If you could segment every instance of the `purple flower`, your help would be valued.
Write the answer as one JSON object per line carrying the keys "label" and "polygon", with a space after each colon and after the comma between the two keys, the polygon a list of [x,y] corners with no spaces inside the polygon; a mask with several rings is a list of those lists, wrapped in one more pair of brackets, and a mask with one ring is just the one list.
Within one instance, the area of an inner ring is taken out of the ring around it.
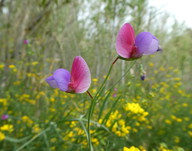
{"label": "purple flower", "polygon": [[1,118],[3,120],[5,120],[9,118],[9,115],[5,114],[6,115],[2,115]]}
{"label": "purple flower", "polygon": [[115,93],[111,96],[116,97],[118,95]]}
{"label": "purple flower", "polygon": [[24,40],[23,43],[23,44],[27,44],[26,45],[30,42],[28,40]]}
{"label": "purple flower", "polygon": [[141,80],[145,81],[144,80],[146,79],[146,75],[141,75],[140,79],[141,77]]}
{"label": "purple flower", "polygon": [[82,93],[86,92],[89,88],[91,83],[91,76],[89,68],[87,64],[84,59],[80,56],[76,56],[73,62],[71,73],[67,70],[65,69],[57,69],[53,74],[53,75],[46,78],[46,82],[53,88],[58,88],[62,91],[64,91],[68,93]]}
{"label": "purple flower", "polygon": [[117,91],[117,88],[114,88],[114,91]]}
{"label": "purple flower", "polygon": [[154,53],[160,50],[158,39],[153,35],[149,32],[142,32],[135,37],[134,29],[132,27],[129,23],[125,23],[119,31],[117,36],[116,43],[116,50],[120,57],[121,57],[128,60],[142,57],[142,55],[149,55]]}

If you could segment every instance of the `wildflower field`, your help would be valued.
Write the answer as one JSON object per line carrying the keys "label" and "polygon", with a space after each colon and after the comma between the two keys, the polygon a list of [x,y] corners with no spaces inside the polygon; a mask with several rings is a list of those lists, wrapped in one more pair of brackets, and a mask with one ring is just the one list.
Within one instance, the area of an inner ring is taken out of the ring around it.
{"label": "wildflower field", "polygon": [[79,0],[75,1],[69,0],[46,0],[32,1],[26,0],[10,1],[0,1],[0,121],[0,151],[192,151],[192,47],[192,29],[175,21],[171,27],[166,23],[170,16],[164,12],[159,15],[158,10],[149,7],[147,0],[124,0],[120,2],[116,0],[102,0],[98,1],[90,0]]}

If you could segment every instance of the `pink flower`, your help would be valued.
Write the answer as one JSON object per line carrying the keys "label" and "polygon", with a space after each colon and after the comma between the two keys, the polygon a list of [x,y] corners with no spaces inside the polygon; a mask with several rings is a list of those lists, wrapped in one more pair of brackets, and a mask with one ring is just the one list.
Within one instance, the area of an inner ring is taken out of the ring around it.
{"label": "pink flower", "polygon": [[118,95],[115,93],[111,96],[116,97]]}
{"label": "pink flower", "polygon": [[117,36],[116,43],[116,50],[120,57],[130,60],[130,59],[134,59],[139,58],[143,55],[147,55],[152,54],[160,50],[159,44],[157,38],[150,33],[148,32],[142,32],[135,37],[134,29],[132,27],[129,23],[125,23],[119,31]]}
{"label": "pink flower", "polygon": [[117,88],[114,88],[115,93],[117,90]]}
{"label": "pink flower", "polygon": [[1,118],[3,120],[5,120],[9,118],[9,115],[5,114],[6,115],[2,115]]}
{"label": "pink flower", "polygon": [[59,88],[62,91],[64,91],[68,93],[82,93],[86,92],[89,88],[91,83],[91,77],[89,68],[87,64],[84,59],[80,56],[76,56],[73,62],[71,73],[65,69],[57,69],[53,74],[53,75],[47,78],[46,77],[46,81],[51,87],[55,88]]}
{"label": "pink flower", "polygon": [[28,44],[30,42],[28,40],[24,40],[23,43],[24,44]]}

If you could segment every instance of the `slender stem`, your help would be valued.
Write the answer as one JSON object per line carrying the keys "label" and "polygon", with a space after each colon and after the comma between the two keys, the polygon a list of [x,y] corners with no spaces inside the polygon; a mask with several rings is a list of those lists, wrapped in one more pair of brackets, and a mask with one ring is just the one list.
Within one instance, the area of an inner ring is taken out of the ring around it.
{"label": "slender stem", "polygon": [[27,142],[18,148],[16,151],[19,151],[32,142],[37,138],[43,134],[47,131],[51,130],[50,129],[50,127],[48,127],[48,128],[39,133],[33,137]]}
{"label": "slender stem", "polygon": [[93,148],[91,140],[90,127],[91,115],[92,117],[93,112],[96,102],[97,98],[102,94],[99,93],[101,93],[104,86],[107,81],[112,70],[113,66],[119,58],[119,55],[112,63],[107,74],[107,75],[99,89],[94,97],[92,97],[90,93],[87,91],[87,94],[91,97],[92,101],[89,109],[88,118],[88,139],[89,137],[88,142],[90,150],[91,151],[93,151]]}
{"label": "slender stem", "polygon": [[89,91],[87,91],[87,93],[92,100],[93,98],[93,97]]}
{"label": "slender stem", "polygon": [[130,70],[136,63],[136,60],[128,69],[120,79],[115,82],[116,83],[112,85],[104,94],[105,96],[106,92],[108,92],[109,91],[117,85],[122,79],[122,78],[126,76]]}
{"label": "slender stem", "polygon": [[97,98],[98,96],[98,95],[102,89],[108,79],[113,67],[113,66],[120,57],[118,56],[112,63],[109,69],[106,77],[99,89],[96,94],[94,98]]}
{"label": "slender stem", "polygon": [[113,66],[119,58],[119,55],[112,63]]}

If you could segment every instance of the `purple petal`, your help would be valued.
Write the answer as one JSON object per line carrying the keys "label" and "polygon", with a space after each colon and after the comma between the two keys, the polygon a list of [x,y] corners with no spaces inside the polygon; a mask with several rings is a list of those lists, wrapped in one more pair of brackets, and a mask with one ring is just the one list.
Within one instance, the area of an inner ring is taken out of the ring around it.
{"label": "purple petal", "polygon": [[138,49],[138,53],[140,53],[144,55],[147,55],[155,53],[158,49],[158,44],[159,46],[157,38],[150,33],[148,32],[142,32],[138,35],[137,36],[135,42],[135,44]]}
{"label": "purple petal", "polygon": [[58,69],[53,73],[53,77],[57,84],[58,88],[62,91],[67,91],[68,90],[68,86],[70,81],[70,72],[64,69]]}
{"label": "purple petal", "polygon": [[54,76],[48,76],[50,77],[46,78],[46,82],[53,88],[58,88],[58,86],[54,78],[52,77]]}

